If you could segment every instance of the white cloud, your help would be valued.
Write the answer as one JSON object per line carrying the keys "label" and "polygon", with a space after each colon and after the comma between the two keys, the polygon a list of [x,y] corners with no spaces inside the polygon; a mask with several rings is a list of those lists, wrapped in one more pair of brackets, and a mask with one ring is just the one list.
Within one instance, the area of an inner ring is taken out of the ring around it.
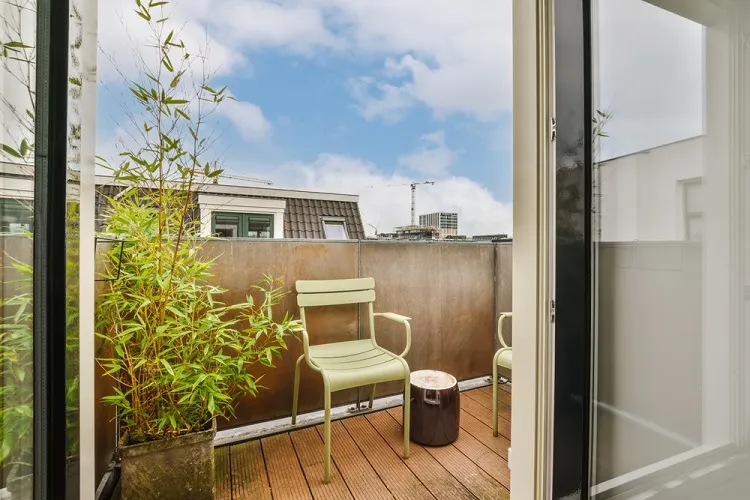
{"label": "white cloud", "polygon": [[349,88],[357,104],[357,107],[364,118],[368,120],[379,118],[388,123],[398,122],[403,116],[403,112],[414,104],[414,98],[400,87],[376,81],[370,77],[360,77],[349,80]]}
{"label": "white cloud", "polygon": [[445,132],[441,130],[428,134],[426,134],[421,137],[423,144],[419,149],[407,155],[399,157],[398,164],[400,167],[404,167],[412,171],[433,176],[443,176],[447,174],[450,166],[456,157],[456,153],[449,148],[445,142]]}
{"label": "white cloud", "polygon": [[[374,229],[367,224],[377,227],[380,232],[392,231],[393,227],[408,224],[410,219],[410,178],[396,173],[386,173],[376,165],[359,158],[330,154],[322,154],[314,161],[309,163],[295,162],[267,168],[250,168],[246,165],[235,164],[228,166],[234,171],[243,171],[248,175],[272,180],[279,187],[360,195],[360,211],[369,234],[374,233]],[[467,177],[452,176],[437,180],[434,186],[418,186],[416,202],[418,214],[439,211],[452,211],[459,213],[459,231],[466,235],[497,233],[512,233],[512,205],[497,201],[485,187]]]}
{"label": "white cloud", "polygon": [[330,15],[353,51],[385,56],[382,75],[366,75],[370,79],[360,80],[355,95],[366,118],[381,116],[390,119],[398,118],[397,112],[419,103],[428,106],[439,119],[453,113],[465,113],[482,120],[490,120],[502,111],[510,109],[512,101],[512,13],[510,0],[468,0],[461,2],[438,0],[427,3],[421,0],[310,0]]}
{"label": "white cloud", "polygon": [[236,126],[242,137],[248,140],[257,140],[265,138],[271,132],[272,126],[258,105],[245,101],[238,101],[227,99],[221,103],[217,109],[218,113],[223,116]]}
{"label": "white cloud", "polygon": [[[227,75],[248,65],[247,56],[258,50],[273,48],[310,56],[322,51],[332,51],[345,58],[375,57],[383,60],[383,74],[361,76],[352,88],[366,118],[382,117],[391,120],[400,118],[399,112],[420,103],[430,107],[439,118],[452,113],[466,113],[483,120],[490,119],[511,105],[511,0],[435,0],[427,3],[421,0],[176,0],[173,5],[173,21],[187,20],[184,25],[169,26],[179,28],[188,45],[202,47],[208,38],[211,49],[211,67]],[[131,1],[100,9],[100,39],[103,50],[115,58],[118,68],[127,70],[135,64],[130,38],[140,43],[150,35],[133,12]],[[105,61],[101,73],[105,82],[117,75],[115,68]]]}
{"label": "white cloud", "polygon": [[[136,74],[142,62],[146,67],[153,70],[160,59],[159,50],[153,48],[155,36],[148,23],[139,17],[134,11],[135,1],[109,1],[105,8],[99,8],[99,20],[98,35],[101,52],[99,57],[98,76],[103,83],[115,83],[121,81],[121,74],[130,79]],[[206,0],[180,0],[163,8],[164,16],[168,16],[169,20],[162,24],[165,37],[172,29],[175,33],[175,39],[181,39],[193,53],[194,69],[199,72],[199,55],[204,56],[207,72],[222,75],[230,74],[249,63],[240,49],[218,39],[205,29],[205,18],[200,14],[206,12],[202,7]]]}
{"label": "white cloud", "polygon": [[341,48],[343,41],[328,30],[325,24],[323,11],[311,3],[290,1],[281,2],[262,0],[224,0],[211,2],[213,7],[206,11],[204,19],[213,25],[231,43],[251,50],[270,47],[280,48],[299,53],[308,53],[317,48]]}

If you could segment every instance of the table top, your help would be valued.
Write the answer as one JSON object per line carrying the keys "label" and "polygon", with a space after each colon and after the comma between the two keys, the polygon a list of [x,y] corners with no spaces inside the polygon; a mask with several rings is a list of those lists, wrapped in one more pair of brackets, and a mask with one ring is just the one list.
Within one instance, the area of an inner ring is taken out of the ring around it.
{"label": "table top", "polygon": [[425,389],[438,390],[449,389],[457,385],[457,381],[454,376],[444,372],[436,370],[419,370],[410,373],[410,380],[411,384]]}

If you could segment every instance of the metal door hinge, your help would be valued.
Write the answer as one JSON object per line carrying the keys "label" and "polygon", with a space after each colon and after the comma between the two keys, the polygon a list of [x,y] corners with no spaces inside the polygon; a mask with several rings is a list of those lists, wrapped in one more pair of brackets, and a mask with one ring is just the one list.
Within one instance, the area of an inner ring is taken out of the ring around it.
{"label": "metal door hinge", "polygon": [[556,139],[556,121],[555,117],[551,117],[550,120],[550,139],[553,143]]}
{"label": "metal door hinge", "polygon": [[550,306],[550,322],[553,323],[555,322],[556,310],[556,304],[555,300],[552,300]]}

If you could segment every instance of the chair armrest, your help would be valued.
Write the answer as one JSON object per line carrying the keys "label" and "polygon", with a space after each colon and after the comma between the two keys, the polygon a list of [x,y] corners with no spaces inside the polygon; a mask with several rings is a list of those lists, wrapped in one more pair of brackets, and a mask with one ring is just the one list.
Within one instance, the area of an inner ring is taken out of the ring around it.
{"label": "chair armrest", "polygon": [[390,320],[402,323],[407,322],[412,319],[412,318],[390,312],[384,313],[374,313],[374,316],[379,317],[383,317]]}
{"label": "chair armrest", "polygon": [[509,313],[501,313],[498,322],[498,338],[503,348],[510,348],[505,341],[503,335],[503,328],[504,320],[508,318],[512,318],[512,313],[508,312]]}
{"label": "chair armrest", "polygon": [[403,357],[409,352],[411,345],[411,328],[409,322],[412,318],[401,315],[394,313],[388,312],[386,313],[375,313],[374,316],[377,317],[381,317],[403,324],[405,328],[406,346],[403,352],[398,357]]}
{"label": "chair armrest", "polygon": [[299,331],[302,335],[302,337],[304,356],[307,363],[310,364],[309,347],[309,335],[307,331],[304,327],[300,327]]}

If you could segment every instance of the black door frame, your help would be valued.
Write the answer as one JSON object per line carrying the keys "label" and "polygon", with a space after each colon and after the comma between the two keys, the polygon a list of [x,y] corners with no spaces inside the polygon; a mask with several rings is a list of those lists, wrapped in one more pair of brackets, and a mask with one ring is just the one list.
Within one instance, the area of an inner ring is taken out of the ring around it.
{"label": "black door frame", "polygon": [[57,498],[66,491],[66,337],[65,333],[66,315],[66,206],[67,168],[69,20],[70,8],[68,0],[37,0],[35,146],[34,185],[33,273],[33,330],[34,372],[33,487],[35,500]]}
{"label": "black door frame", "polygon": [[555,317],[554,322],[554,389],[552,475],[552,498],[557,499],[578,495],[582,498],[589,498],[590,482],[591,349],[593,336],[592,319],[592,140],[593,97],[592,90],[591,24],[591,0],[556,0],[554,6],[554,32],[555,152],[555,228],[553,236]]}

